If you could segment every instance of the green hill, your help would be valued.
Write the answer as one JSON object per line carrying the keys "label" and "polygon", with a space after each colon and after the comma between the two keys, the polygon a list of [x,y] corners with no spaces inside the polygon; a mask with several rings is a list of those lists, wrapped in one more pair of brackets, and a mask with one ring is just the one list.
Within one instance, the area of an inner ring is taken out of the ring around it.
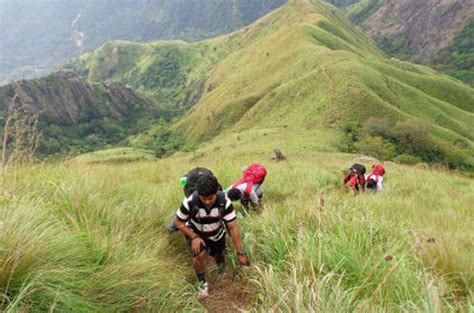
{"label": "green hill", "polygon": [[210,70],[218,60],[219,55],[213,50],[213,46],[203,43],[193,44],[177,41],[163,42],[159,41],[147,44],[143,44],[121,41],[114,41],[104,45],[97,50],[72,61],[67,66],[86,78],[91,82],[99,82],[107,80],[126,84],[138,91],[146,94],[155,100],[156,104],[165,111],[165,117],[170,118],[183,113],[197,102],[204,88],[204,83]]}
{"label": "green hill", "polygon": [[[356,31],[334,10],[323,4],[306,1],[295,1],[243,31],[228,37],[229,42],[236,42],[240,47],[218,65],[208,82],[216,87],[204,94],[201,101],[175,127],[186,134],[190,142],[197,143],[214,137],[251,129],[266,129],[279,131],[292,138],[288,133],[306,131],[310,142],[313,137],[321,138],[317,132],[327,133],[329,128],[336,137],[342,128],[355,124],[364,124],[371,117],[387,117],[394,123],[410,120],[413,125],[422,119],[431,125],[434,144],[446,150],[455,149],[468,160],[464,165],[472,167],[472,155],[474,95],[473,89],[427,68],[397,61],[386,60],[362,34]],[[257,41],[253,42],[244,34],[266,23],[271,24]],[[463,148],[450,148],[457,140],[467,144]],[[382,139],[391,141],[388,135]],[[403,135],[395,133],[395,138]]]}
{"label": "green hill", "polygon": [[[394,158],[410,162],[423,161],[442,163],[454,168],[472,169],[473,142],[474,92],[472,88],[428,68],[396,60],[387,60],[368,38],[350,24],[335,8],[320,2],[299,0],[291,2],[251,25],[235,33],[215,39],[192,44],[176,42],[158,42],[146,45],[122,42],[113,42],[69,65],[93,81],[108,79],[128,84],[154,97],[168,108],[169,116],[176,116],[193,106],[172,129],[186,137],[187,146],[191,148],[217,136],[224,138],[230,134],[252,130],[264,132],[281,133],[288,137],[306,132],[307,144],[323,145],[326,150],[360,151],[373,154],[383,150],[377,157]],[[373,130],[367,121],[388,118],[382,130]],[[156,136],[156,131],[151,131],[146,141]],[[372,137],[376,137],[373,145],[366,144]],[[406,129],[404,122],[412,128]]]}

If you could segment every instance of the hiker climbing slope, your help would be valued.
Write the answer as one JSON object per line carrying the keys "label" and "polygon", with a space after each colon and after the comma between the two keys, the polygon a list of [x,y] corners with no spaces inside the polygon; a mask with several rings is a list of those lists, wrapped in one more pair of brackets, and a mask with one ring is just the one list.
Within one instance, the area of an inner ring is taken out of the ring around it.
{"label": "hiker climbing slope", "polygon": [[199,288],[198,292],[200,296],[208,296],[208,284],[206,280],[206,258],[208,253],[213,256],[218,266],[220,272],[223,272],[225,264],[225,258],[224,254],[225,246],[225,238],[228,230],[236,249],[238,261],[241,265],[249,265],[249,261],[245,254],[238,230],[236,220],[236,214],[231,202],[224,193],[219,190],[219,185],[217,180],[214,176],[208,175],[202,175],[197,182],[197,190],[188,197],[184,199],[176,214],[176,226],[184,234],[192,252],[192,264],[199,282]]}
{"label": "hiker climbing slope", "polygon": [[349,171],[347,175],[345,175],[343,181],[344,185],[348,183],[351,189],[357,194],[362,191],[364,191],[365,185],[365,178],[364,174],[366,173],[366,169],[363,165],[355,163],[349,169]]}
{"label": "hiker climbing slope", "polygon": [[[206,175],[210,176],[214,176],[213,172],[209,169],[202,167],[196,167],[188,172],[187,174],[181,177],[180,182],[183,187],[183,190],[185,197],[188,197],[194,193],[197,189],[197,182],[200,177]],[[177,231],[176,224],[176,214],[168,225],[167,228],[170,233],[176,231]],[[219,190],[223,190],[220,184],[219,185]]]}
{"label": "hiker climbing slope", "polygon": [[242,177],[226,190],[228,197],[233,201],[240,200],[243,206],[248,209],[250,204],[254,207],[256,207],[263,195],[262,185],[267,175],[267,171],[265,167],[257,163],[253,163],[245,168],[243,172]]}
{"label": "hiker climbing slope", "polygon": [[383,183],[385,172],[385,171],[384,167],[380,164],[376,164],[372,166],[372,170],[371,173],[366,176],[366,188],[374,192],[378,192],[382,190],[383,188]]}

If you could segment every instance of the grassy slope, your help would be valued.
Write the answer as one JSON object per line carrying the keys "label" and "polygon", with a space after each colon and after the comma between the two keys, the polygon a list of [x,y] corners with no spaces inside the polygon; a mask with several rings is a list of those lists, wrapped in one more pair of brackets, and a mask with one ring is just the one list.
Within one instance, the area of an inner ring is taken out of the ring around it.
{"label": "grassy slope", "polygon": [[[7,172],[0,210],[1,265],[0,288],[8,297],[1,305],[8,310],[30,310],[115,311],[204,310],[193,296],[189,282],[194,281],[187,249],[181,235],[168,236],[164,227],[183,196],[178,177],[195,165],[211,167],[225,186],[237,178],[242,165],[256,160],[269,168],[262,213],[239,214],[242,235],[253,264],[239,285],[250,289],[256,296],[252,311],[280,310],[289,311],[346,311],[403,310],[438,311],[466,305],[474,287],[473,249],[474,235],[471,225],[474,180],[442,171],[388,164],[385,188],[381,194],[356,197],[339,190],[341,171],[351,163],[354,156],[332,153],[318,153],[301,150],[288,154],[288,160],[280,163],[270,160],[271,151],[243,143],[224,150],[201,151],[197,154],[178,156],[158,161],[132,161],[124,165],[117,162],[127,151],[106,151],[64,163],[14,169]],[[321,194],[326,202],[320,216],[316,208]],[[136,156],[144,157],[146,153],[137,150]],[[393,256],[393,261],[385,261],[386,254]],[[433,236],[435,242],[426,241]]]}
{"label": "grassy slope", "polygon": [[[306,131],[308,138],[313,138],[315,133],[327,133],[331,128],[334,138],[338,136],[340,126],[350,122],[362,122],[371,116],[388,116],[394,120],[421,119],[426,120],[434,126],[433,134],[449,145],[462,136],[469,141],[465,153],[472,155],[473,149],[474,92],[472,88],[425,67],[404,62],[385,59],[368,40],[341,17],[336,11],[325,5],[302,0],[293,2],[245,29],[225,38],[225,42],[238,48],[218,65],[208,80],[215,87],[204,94],[199,104],[177,123],[176,128],[186,134],[190,143],[200,143],[218,135],[223,137],[249,129],[269,129],[286,133]],[[257,41],[252,34],[260,30]]]}
{"label": "grassy slope", "polygon": [[71,66],[94,82],[109,79],[126,83],[154,97],[169,118],[181,115],[199,101],[174,128],[187,137],[189,146],[197,145],[218,135],[224,136],[251,128],[300,133],[306,130],[308,138],[313,138],[315,133],[327,133],[331,138],[322,140],[329,144],[324,148],[333,150],[342,125],[352,122],[363,123],[367,118],[388,116],[395,121],[421,119],[433,124],[433,134],[442,146],[449,147],[460,138],[467,143],[464,148],[453,148],[455,152],[464,156],[468,163],[474,164],[473,153],[474,92],[472,88],[428,68],[396,60],[387,60],[368,38],[355,28],[332,6],[309,0],[295,0],[240,31],[214,39],[192,44],[180,42],[158,42],[147,44],[120,42],[109,43],[98,50],[77,60]]}
{"label": "grassy slope", "polygon": [[144,44],[122,41],[113,41],[90,53],[84,55],[72,61],[67,67],[72,68],[92,82],[111,80],[129,85],[155,99],[159,107],[167,112],[171,117],[188,108],[193,102],[192,96],[201,92],[206,75],[215,59],[215,55],[207,44],[191,45],[180,41],[162,42],[158,41],[148,44]]}

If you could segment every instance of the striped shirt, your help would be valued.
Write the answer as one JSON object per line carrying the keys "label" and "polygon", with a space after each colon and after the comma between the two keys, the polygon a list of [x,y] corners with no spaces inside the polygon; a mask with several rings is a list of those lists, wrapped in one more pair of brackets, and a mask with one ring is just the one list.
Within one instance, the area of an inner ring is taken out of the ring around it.
{"label": "striped shirt", "polygon": [[[200,199],[196,191],[189,197],[184,199],[180,207],[177,211],[176,215],[178,219],[184,222],[189,222],[188,226],[197,234],[204,237],[209,240],[216,241],[220,240],[225,235],[226,231],[224,224],[232,221],[236,219],[236,215],[231,201],[223,194],[218,194],[218,199],[214,205],[208,210]],[[219,205],[222,205],[221,209],[219,209]]]}

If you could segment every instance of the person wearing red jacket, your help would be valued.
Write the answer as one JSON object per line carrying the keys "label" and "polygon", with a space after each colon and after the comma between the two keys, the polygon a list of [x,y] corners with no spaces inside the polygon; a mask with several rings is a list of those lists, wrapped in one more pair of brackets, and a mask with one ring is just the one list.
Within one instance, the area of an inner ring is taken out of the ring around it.
{"label": "person wearing red jacket", "polygon": [[343,181],[344,185],[348,184],[353,191],[357,194],[365,190],[365,185],[366,181],[364,176],[365,172],[365,167],[361,165],[355,164],[349,170],[349,174],[345,175]]}

